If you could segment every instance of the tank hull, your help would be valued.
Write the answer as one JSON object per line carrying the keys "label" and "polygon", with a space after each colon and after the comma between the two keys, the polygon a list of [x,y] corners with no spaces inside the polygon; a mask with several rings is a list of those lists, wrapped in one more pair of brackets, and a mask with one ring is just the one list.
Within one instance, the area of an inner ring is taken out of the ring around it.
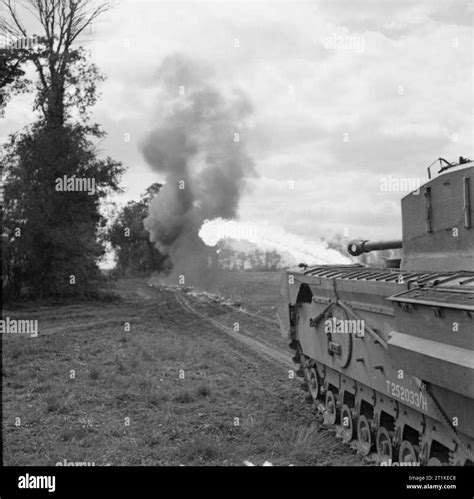
{"label": "tank hull", "polygon": [[283,333],[296,351],[295,359],[301,366],[298,372],[304,379],[303,387],[324,406],[330,423],[338,424],[348,440],[356,439],[362,454],[375,453],[380,462],[393,461],[425,464],[471,464],[474,433],[474,363],[472,333],[474,329],[474,272],[418,272],[396,269],[379,269],[356,266],[320,266],[287,271],[282,278],[280,315]]}

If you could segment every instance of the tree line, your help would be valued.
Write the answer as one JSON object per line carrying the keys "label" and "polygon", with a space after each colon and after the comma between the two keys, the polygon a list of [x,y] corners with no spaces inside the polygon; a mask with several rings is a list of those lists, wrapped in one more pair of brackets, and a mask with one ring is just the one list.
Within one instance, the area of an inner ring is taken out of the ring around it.
{"label": "tree line", "polygon": [[[117,233],[111,232],[109,220],[104,216],[102,207],[111,194],[121,192],[120,181],[125,169],[121,162],[100,155],[97,145],[106,134],[100,125],[91,121],[90,111],[98,99],[98,86],[105,77],[91,60],[89,52],[80,44],[80,38],[110,7],[109,2],[88,0],[1,0],[4,16],[0,21],[0,116],[4,115],[5,110],[14,94],[26,92],[34,94],[33,122],[9,136],[7,143],[3,144],[0,156],[4,194],[2,229],[2,287],[5,300],[77,297],[90,299],[96,297],[103,281],[98,264],[112,238],[117,244]],[[57,178],[86,179],[93,183],[93,189],[58,189]],[[40,33],[30,33],[22,19],[26,11],[34,15]],[[36,76],[33,82],[26,79],[27,67],[33,68]],[[10,42],[33,39],[34,44]]]}

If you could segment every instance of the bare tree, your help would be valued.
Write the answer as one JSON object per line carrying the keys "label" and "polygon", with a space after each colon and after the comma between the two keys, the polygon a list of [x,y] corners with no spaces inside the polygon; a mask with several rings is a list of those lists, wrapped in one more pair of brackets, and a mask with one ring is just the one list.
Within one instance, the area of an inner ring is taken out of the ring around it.
{"label": "bare tree", "polygon": [[18,11],[19,5],[31,13],[39,23],[43,31],[39,36],[41,47],[31,52],[31,58],[37,70],[39,77],[39,90],[37,105],[42,111],[49,125],[54,126],[63,126],[65,118],[65,93],[69,75],[69,65],[78,58],[78,51],[73,49],[73,45],[78,41],[78,37],[102,14],[111,8],[111,3],[91,0],[1,0],[9,19],[0,20],[0,28],[3,32],[19,38],[31,39],[32,35],[28,33]]}

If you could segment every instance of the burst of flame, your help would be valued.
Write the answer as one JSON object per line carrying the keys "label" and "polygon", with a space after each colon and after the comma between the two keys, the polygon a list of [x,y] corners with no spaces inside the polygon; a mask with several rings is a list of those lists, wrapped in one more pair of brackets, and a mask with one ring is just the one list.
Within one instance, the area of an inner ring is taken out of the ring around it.
{"label": "burst of flame", "polygon": [[227,239],[241,241],[247,241],[257,246],[260,250],[267,251],[275,250],[288,259],[290,265],[302,262],[309,264],[349,264],[351,260],[336,250],[329,248],[325,241],[311,241],[288,232],[283,229],[263,224],[249,223],[233,220],[225,220],[221,218],[217,218],[211,221],[205,220],[199,232],[199,236],[207,246],[215,246],[219,241]]}

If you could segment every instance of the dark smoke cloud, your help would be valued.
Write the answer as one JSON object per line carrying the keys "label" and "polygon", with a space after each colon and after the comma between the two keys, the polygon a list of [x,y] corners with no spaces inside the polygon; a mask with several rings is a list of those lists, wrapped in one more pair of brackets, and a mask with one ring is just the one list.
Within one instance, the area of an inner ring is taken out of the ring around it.
{"label": "dark smoke cloud", "polygon": [[[150,237],[160,251],[168,253],[175,267],[180,266],[179,272],[191,272],[194,267],[202,265],[202,255],[208,251],[197,234],[204,220],[220,217],[227,219],[236,217],[240,198],[249,176],[255,175],[254,165],[244,146],[245,141],[246,123],[252,112],[250,101],[242,91],[233,91],[226,96],[211,84],[212,74],[210,70],[180,55],[175,55],[164,60],[158,71],[160,93],[156,127],[150,131],[140,147],[148,164],[156,171],[166,176],[165,184],[153,201],[145,225],[150,232]],[[241,137],[238,143],[233,140],[236,133]]]}

